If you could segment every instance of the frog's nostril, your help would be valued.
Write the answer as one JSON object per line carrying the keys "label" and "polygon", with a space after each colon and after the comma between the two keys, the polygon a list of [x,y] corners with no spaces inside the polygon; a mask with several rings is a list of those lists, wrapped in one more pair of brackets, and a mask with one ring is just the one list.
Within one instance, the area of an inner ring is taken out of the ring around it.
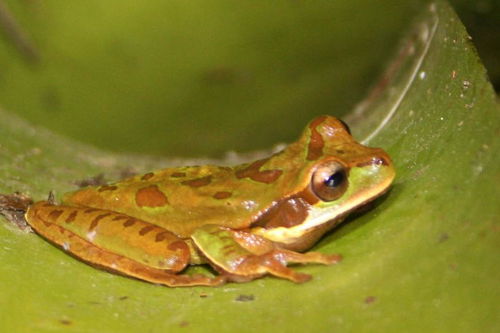
{"label": "frog's nostril", "polygon": [[385,158],[381,157],[374,157],[372,160],[372,164],[375,165],[389,165],[389,163]]}
{"label": "frog's nostril", "polygon": [[370,160],[361,162],[356,165],[358,167],[364,167],[374,165],[389,165],[390,163],[386,158],[381,156],[376,156],[378,157],[372,157]]}

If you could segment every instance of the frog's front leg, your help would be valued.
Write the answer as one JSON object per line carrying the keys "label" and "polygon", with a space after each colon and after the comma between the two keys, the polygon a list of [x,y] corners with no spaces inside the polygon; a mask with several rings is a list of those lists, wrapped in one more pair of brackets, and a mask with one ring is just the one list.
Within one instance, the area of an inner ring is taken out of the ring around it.
{"label": "frog's front leg", "polygon": [[218,285],[224,282],[224,277],[211,278],[201,275],[189,276],[175,273],[184,269],[190,260],[190,249],[187,243],[170,232],[158,226],[121,214],[110,211],[90,208],[56,205],[42,201],[30,206],[26,214],[26,219],[30,225],[36,232],[75,256],[95,266],[150,282],[169,286]]}
{"label": "frog's front leg", "polygon": [[311,277],[310,275],[296,272],[287,267],[287,263],[310,263],[333,264],[340,260],[340,255],[327,255],[315,252],[299,253],[279,248],[273,242],[262,237],[245,231],[237,231],[215,225],[206,225],[196,230],[191,237],[198,248],[207,258],[213,266],[230,280],[241,282],[251,280],[269,274],[299,283],[308,281]]}

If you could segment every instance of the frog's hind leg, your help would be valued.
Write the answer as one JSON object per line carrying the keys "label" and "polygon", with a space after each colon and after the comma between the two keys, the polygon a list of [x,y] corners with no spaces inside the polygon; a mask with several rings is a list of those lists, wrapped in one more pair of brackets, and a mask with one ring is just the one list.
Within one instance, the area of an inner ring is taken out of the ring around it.
{"label": "frog's hind leg", "polygon": [[224,277],[211,278],[201,275],[190,276],[176,273],[184,269],[190,259],[190,249],[186,243],[165,229],[125,215],[105,210],[81,207],[55,205],[48,202],[38,202],[31,206],[26,213],[26,219],[30,225],[37,233],[76,257],[92,265],[121,274],[150,282],[174,287],[199,285],[212,286],[218,285],[224,282]]}
{"label": "frog's hind leg", "polygon": [[307,274],[296,272],[287,267],[287,263],[311,263],[332,264],[338,262],[340,258],[338,255],[328,255],[312,252],[302,254],[280,248],[270,241],[262,237],[243,231],[235,231],[214,225],[208,225],[198,229],[193,233],[192,238],[195,244],[214,266],[217,270],[222,270],[230,280],[240,282],[254,279],[263,275],[268,274],[287,279],[297,283],[307,282],[311,277]]}

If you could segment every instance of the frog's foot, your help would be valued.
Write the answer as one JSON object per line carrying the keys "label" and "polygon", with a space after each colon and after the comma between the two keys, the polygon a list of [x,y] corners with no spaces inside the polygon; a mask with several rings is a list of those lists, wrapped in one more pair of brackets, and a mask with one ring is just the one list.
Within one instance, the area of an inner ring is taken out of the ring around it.
{"label": "frog's foot", "polygon": [[190,248],[184,241],[165,229],[125,215],[109,211],[84,207],[62,206],[43,201],[30,206],[26,214],[27,221],[37,233],[76,257],[94,266],[107,270],[153,283],[174,287],[199,285],[208,286],[215,286],[224,283],[226,279],[223,275],[213,278],[202,275],[188,275],[180,273],[190,261]]}
{"label": "frog's foot", "polygon": [[337,262],[342,258],[338,255],[327,255],[315,252],[299,253],[279,248],[272,242],[262,237],[243,231],[235,231],[214,225],[208,225],[198,229],[193,233],[192,238],[196,245],[218,271],[229,280],[239,282],[251,280],[267,274],[271,274],[278,277],[287,279],[297,283],[307,282],[311,277],[307,274],[296,272],[287,267],[287,263],[309,263],[332,264]]}

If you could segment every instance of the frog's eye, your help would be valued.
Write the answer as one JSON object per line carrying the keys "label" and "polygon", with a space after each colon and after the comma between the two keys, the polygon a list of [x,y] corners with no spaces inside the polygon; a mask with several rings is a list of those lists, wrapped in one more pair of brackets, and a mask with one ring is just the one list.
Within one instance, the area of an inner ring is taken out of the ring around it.
{"label": "frog's eye", "polygon": [[334,161],[328,161],[328,162],[319,166],[312,176],[311,186],[314,193],[323,201],[332,201],[340,197],[346,190],[348,186],[348,181],[346,168],[338,162]]}

